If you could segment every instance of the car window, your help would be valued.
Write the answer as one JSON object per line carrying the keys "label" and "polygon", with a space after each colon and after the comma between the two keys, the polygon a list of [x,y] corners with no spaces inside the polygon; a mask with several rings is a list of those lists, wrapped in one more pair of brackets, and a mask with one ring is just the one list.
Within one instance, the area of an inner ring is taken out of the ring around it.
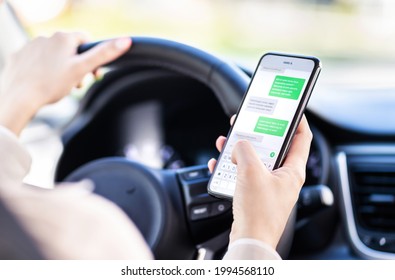
{"label": "car window", "polygon": [[316,55],[322,59],[325,68],[320,82],[329,85],[334,85],[358,87],[394,86],[395,55],[393,49],[395,41],[395,2],[386,0],[214,0],[174,0],[170,1],[148,0],[38,0],[34,1],[10,0],[24,18],[27,28],[32,35],[49,34],[60,29],[82,30],[91,33],[93,40],[121,35],[139,35],[164,37],[188,43],[234,59],[253,68],[261,54],[270,50]]}

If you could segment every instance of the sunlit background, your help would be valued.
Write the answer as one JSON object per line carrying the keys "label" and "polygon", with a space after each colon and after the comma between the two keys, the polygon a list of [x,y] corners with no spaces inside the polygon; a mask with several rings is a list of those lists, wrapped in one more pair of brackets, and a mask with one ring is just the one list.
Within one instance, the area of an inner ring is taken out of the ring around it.
{"label": "sunlit background", "polygon": [[10,0],[23,20],[31,36],[48,35],[58,30],[80,30],[89,33],[93,39],[98,39],[123,35],[131,35],[158,36],[185,42],[221,55],[233,58],[240,62],[253,66],[261,54],[269,50],[274,50],[315,55],[322,58],[328,71],[324,79],[325,83],[335,84],[379,86],[391,86],[395,84],[389,77],[395,73],[391,69],[395,67],[395,1],[389,0],[174,0],[170,1],[144,0]]}
{"label": "sunlit background", "polygon": [[[341,95],[349,89],[395,89],[395,0],[173,0],[169,1],[147,0],[9,0],[16,14],[20,18],[30,37],[41,35],[50,35],[57,31],[82,31],[91,35],[92,40],[128,35],[157,36],[182,42],[204,49],[253,69],[261,55],[268,51],[280,51],[319,56],[323,63],[323,71],[317,85],[316,96],[328,96]],[[51,126],[39,124],[34,126],[22,137],[34,159],[32,170],[27,179],[29,183],[42,186],[51,186],[53,170],[62,149],[59,137],[53,130],[53,123],[57,121],[61,124],[72,117],[78,105],[78,99],[83,95],[82,91],[64,100],[60,107],[53,106],[40,112],[39,117],[51,120]],[[0,44],[0,51],[8,55],[12,47],[6,45],[17,32],[0,30]],[[0,27],[4,17],[5,11],[0,9]],[[22,42],[16,42],[15,46],[20,46]],[[352,100],[357,96],[348,95]]]}

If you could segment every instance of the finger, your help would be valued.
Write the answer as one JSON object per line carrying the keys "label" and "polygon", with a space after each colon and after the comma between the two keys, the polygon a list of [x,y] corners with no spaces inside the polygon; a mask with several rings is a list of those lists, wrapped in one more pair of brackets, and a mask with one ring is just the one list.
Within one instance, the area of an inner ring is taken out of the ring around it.
{"label": "finger", "polygon": [[227,139],[227,138],[223,136],[219,136],[216,141],[216,147],[219,152],[221,152],[225,143]]}
{"label": "finger", "polygon": [[84,73],[92,72],[96,68],[114,60],[123,54],[130,49],[132,43],[130,38],[121,38],[108,41],[101,43],[84,53],[78,56],[77,64],[78,62],[81,66],[80,70]]}
{"label": "finger", "polygon": [[267,168],[264,167],[259,157],[254,148],[250,142],[246,140],[239,140],[235,145],[232,154],[232,162],[237,165],[238,174],[242,174],[244,172],[251,175],[256,176],[260,172],[269,172]]}
{"label": "finger", "polygon": [[304,174],[309,154],[312,137],[312,134],[308,124],[307,120],[304,115],[299,125],[292,142],[288,153],[283,166],[292,168],[296,168],[299,173]]}
{"label": "finger", "polygon": [[234,114],[230,119],[230,125],[233,126],[236,116],[236,114]]}
{"label": "finger", "polygon": [[210,173],[212,173],[214,169],[217,162],[217,160],[213,158],[208,161],[208,166]]}

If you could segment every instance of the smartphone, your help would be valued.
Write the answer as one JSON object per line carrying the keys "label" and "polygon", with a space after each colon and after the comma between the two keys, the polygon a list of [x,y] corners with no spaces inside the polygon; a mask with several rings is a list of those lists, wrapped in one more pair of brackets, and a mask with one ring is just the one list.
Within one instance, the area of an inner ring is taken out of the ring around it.
{"label": "smartphone", "polygon": [[235,191],[237,175],[237,166],[231,162],[231,156],[234,145],[238,140],[246,139],[253,145],[264,165],[270,170],[276,169],[282,165],[293,137],[297,128],[321,70],[321,64],[318,58],[298,55],[275,53],[266,53],[261,58],[238,110],[235,121],[228,134],[227,140],[219,157],[215,168],[208,184],[208,193],[220,198],[232,199]]}

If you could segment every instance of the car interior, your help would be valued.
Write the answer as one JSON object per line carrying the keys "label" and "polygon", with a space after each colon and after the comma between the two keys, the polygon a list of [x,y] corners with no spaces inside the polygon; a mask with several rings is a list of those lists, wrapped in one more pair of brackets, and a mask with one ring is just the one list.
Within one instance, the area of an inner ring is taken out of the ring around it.
{"label": "car interior", "polygon": [[[124,56],[104,67],[104,76],[92,85],[83,96],[73,117],[58,133],[63,149],[55,165],[54,181],[59,182],[68,181],[73,182],[89,177],[95,184],[95,192],[115,202],[136,223],[157,259],[221,259],[226,250],[232,217],[231,202],[214,198],[207,193],[207,184],[211,175],[206,167],[208,159],[219,156],[214,145],[216,137],[228,134],[230,116],[236,113],[254,69],[223,58],[182,42],[153,37],[133,36],[133,48]],[[395,259],[395,191],[395,121],[395,101],[392,88],[331,90],[317,86],[305,113],[314,136],[306,169],[307,176],[298,201],[277,249],[284,259],[302,260]],[[15,253],[0,245],[0,258],[5,259],[41,259],[39,251],[7,211],[0,206],[0,214],[10,218],[0,220],[3,225],[11,218],[10,226],[21,236],[3,232],[6,227],[0,226],[0,242],[6,239],[19,244]],[[52,123],[50,118],[38,116],[34,122]],[[78,52],[84,52],[99,42],[82,45]],[[203,215],[194,209],[208,209]],[[23,243],[14,239],[23,238]]]}

